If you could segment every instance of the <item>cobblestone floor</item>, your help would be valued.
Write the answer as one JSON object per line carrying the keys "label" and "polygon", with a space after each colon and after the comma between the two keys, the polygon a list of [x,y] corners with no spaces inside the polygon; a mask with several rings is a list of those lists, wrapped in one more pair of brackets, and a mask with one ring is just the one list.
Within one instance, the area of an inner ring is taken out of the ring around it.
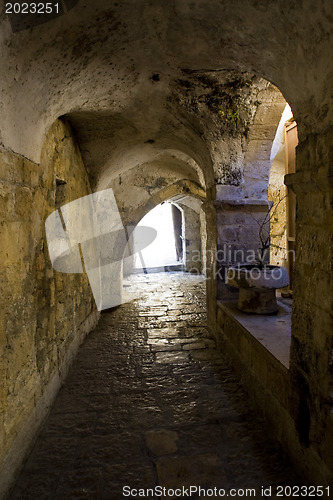
{"label": "cobblestone floor", "polygon": [[[261,486],[297,484],[297,479],[277,444],[271,441],[269,429],[250,409],[244,392],[216,350],[214,341],[206,330],[204,282],[202,278],[178,273],[134,276],[132,283],[140,292],[140,298],[102,315],[97,329],[89,335],[81,348],[68,378],[57,399],[11,498],[17,500],[70,499],[106,499],[137,498],[134,492],[127,497],[123,496],[123,487],[128,486],[134,489],[153,488],[158,484],[169,489],[193,486],[205,488],[243,489],[256,488],[256,497],[261,497]],[[206,497],[194,492],[188,497],[186,489],[181,498],[212,498],[208,489]],[[162,498],[149,492],[144,498]],[[241,491],[234,498],[250,496]]]}

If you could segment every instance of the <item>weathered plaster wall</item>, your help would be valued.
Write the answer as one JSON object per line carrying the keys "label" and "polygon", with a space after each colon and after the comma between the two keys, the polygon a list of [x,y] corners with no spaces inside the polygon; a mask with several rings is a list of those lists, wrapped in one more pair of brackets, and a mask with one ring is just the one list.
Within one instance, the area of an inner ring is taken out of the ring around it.
{"label": "weathered plaster wall", "polygon": [[[117,175],[109,180],[109,186],[113,189],[121,216],[124,223],[132,222],[136,223],[150,210],[160,203],[172,197],[177,193],[170,194],[166,199],[162,193],[164,192],[168,193],[170,186],[178,184],[180,193],[181,191],[180,183],[184,182],[184,192],[186,195],[186,189],[191,190],[194,188],[199,195],[204,195],[204,190],[200,185],[196,172],[187,165],[182,162],[175,161],[170,163],[159,162],[155,162],[151,164],[144,164],[136,168],[128,170],[121,175]],[[153,201],[156,197],[156,203]]]}
{"label": "weathered plaster wall", "polygon": [[[293,109],[295,118],[300,125],[300,138],[312,132],[323,130],[333,121],[333,111],[330,106],[333,63],[331,55],[332,31],[332,3],[325,1],[304,0],[301,4],[287,4],[282,0],[273,3],[255,0],[237,0],[230,2],[225,0],[169,2],[160,1],[152,4],[144,0],[133,1],[129,0],[108,4],[103,0],[82,0],[65,15],[32,29],[13,34],[8,19],[2,11],[0,36],[2,44],[1,73],[4,77],[4,91],[1,106],[1,142],[15,151],[38,162],[45,131],[58,116],[75,111],[100,112],[105,120],[111,115],[130,125],[127,136],[134,135],[144,141],[167,135],[175,141],[178,135],[187,146],[191,125],[173,119],[165,105],[170,85],[183,76],[183,70],[203,69],[218,72],[226,68],[241,71],[251,71],[278,86]],[[191,134],[196,152],[200,154],[202,143],[195,134]],[[110,141],[110,151],[115,151],[117,142]],[[31,110],[30,101],[36,104]]]}
{"label": "weathered plaster wall", "polygon": [[177,112],[178,120],[189,125],[204,141],[213,163],[214,179],[218,185],[226,185],[239,186],[238,190],[243,197],[262,198],[267,197],[267,184],[269,169],[268,162],[271,142],[274,136],[276,127],[280,119],[285,103],[284,99],[279,90],[267,81],[250,73],[227,70],[211,71],[197,70],[184,70],[182,77],[173,84],[168,106],[172,106]]}
{"label": "weathered plaster wall", "polygon": [[0,491],[1,497],[20,467],[20,462],[29,449],[36,433],[65,375],[80,342],[96,323],[97,316],[86,276],[60,273],[53,271],[49,259],[44,229],[45,218],[55,209],[56,179],[66,181],[63,201],[67,202],[90,192],[88,178],[70,128],[65,122],[58,120],[50,129],[43,149],[40,166],[3,148],[0,152],[0,212],[1,216],[0,231],[1,244],[0,251],[1,322],[0,329]]}

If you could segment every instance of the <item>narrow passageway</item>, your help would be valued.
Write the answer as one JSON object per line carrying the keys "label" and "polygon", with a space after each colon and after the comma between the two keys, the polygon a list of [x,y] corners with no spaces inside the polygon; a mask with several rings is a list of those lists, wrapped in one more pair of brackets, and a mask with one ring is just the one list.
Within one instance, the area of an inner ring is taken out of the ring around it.
{"label": "narrow passageway", "polygon": [[[102,315],[98,327],[88,337],[81,348],[66,383],[60,392],[11,498],[17,500],[55,499],[59,500],[82,499],[120,500],[131,489],[148,489],[160,485],[170,489],[194,486],[208,488],[258,488],[255,496],[260,497],[261,486],[297,484],[297,479],[277,444],[269,440],[270,430],[251,410],[243,390],[223,361],[206,329],[205,283],[203,278],[182,273],[135,275],[130,284],[140,292],[140,298]],[[192,498],[209,498],[210,494],[200,496],[192,490]],[[140,492],[133,491],[126,497],[133,498]]]}

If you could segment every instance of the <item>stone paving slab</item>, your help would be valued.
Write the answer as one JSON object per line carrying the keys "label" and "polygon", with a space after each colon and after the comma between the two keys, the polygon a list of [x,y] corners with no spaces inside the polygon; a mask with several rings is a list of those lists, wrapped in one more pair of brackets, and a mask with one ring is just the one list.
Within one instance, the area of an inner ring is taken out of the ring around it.
{"label": "stone paving slab", "polygon": [[[123,496],[123,487],[127,485],[133,489],[152,489],[158,485],[171,489],[192,486],[229,488],[256,488],[257,498],[261,497],[260,488],[271,484],[296,485],[299,481],[277,443],[269,439],[270,429],[251,409],[244,391],[215,348],[215,343],[206,328],[205,299],[205,283],[203,278],[182,273],[135,275],[128,283],[132,290],[140,291],[140,298],[102,315],[98,326],[84,342],[65,384],[61,390],[11,497],[12,500],[75,500],[137,498]],[[192,493],[191,499],[213,498]],[[165,498],[176,498],[171,491]],[[164,498],[156,495],[147,498]]]}

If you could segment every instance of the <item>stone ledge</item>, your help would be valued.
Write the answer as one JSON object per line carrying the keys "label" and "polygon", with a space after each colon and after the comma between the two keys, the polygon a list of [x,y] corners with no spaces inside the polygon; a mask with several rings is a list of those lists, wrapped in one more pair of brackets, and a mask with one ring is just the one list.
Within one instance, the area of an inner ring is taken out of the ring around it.
{"label": "stone ledge", "polygon": [[308,171],[301,171],[294,173],[286,174],[284,177],[284,181],[285,185],[292,189],[295,194],[304,193],[309,193],[319,191],[324,191],[332,190],[333,186],[333,178],[332,167],[330,163],[328,168],[319,168],[316,172]]}
{"label": "stone ledge", "polygon": [[291,337],[291,312],[287,306],[279,302],[279,312],[275,315],[252,315],[243,313],[237,309],[237,304],[234,300],[230,301],[218,301],[218,306],[230,317],[234,319],[237,323],[247,330],[259,343],[287,368],[289,368],[290,349]]}
{"label": "stone ledge", "polygon": [[247,211],[263,211],[267,212],[271,203],[266,200],[254,199],[243,199],[239,200],[229,199],[224,200],[215,200],[213,203],[216,209],[233,211],[238,210],[236,211],[242,210]]}
{"label": "stone ledge", "polygon": [[[253,403],[253,407],[263,414],[271,426],[272,432],[283,446],[301,475],[308,478],[310,484],[332,484],[332,476],[330,467],[318,453],[314,446],[306,447],[300,441],[292,414],[291,402],[294,396],[291,389],[290,374],[285,362],[289,359],[289,352],[287,340],[287,329],[285,329],[285,347],[280,356],[280,360],[271,352],[272,347],[278,346],[273,328],[266,328],[266,337],[267,345],[264,345],[258,333],[258,326],[263,317],[244,315],[237,310],[235,301],[225,302],[217,302],[217,330],[216,339],[219,349],[246,389]],[[333,431],[330,425],[326,427],[327,436]],[[284,363],[281,362],[283,351],[285,356]],[[289,315],[287,310],[284,317]],[[272,340],[269,346],[268,340]],[[270,317],[265,315],[264,319]],[[251,319],[253,323],[249,326]],[[275,319],[279,318],[278,314]]]}

